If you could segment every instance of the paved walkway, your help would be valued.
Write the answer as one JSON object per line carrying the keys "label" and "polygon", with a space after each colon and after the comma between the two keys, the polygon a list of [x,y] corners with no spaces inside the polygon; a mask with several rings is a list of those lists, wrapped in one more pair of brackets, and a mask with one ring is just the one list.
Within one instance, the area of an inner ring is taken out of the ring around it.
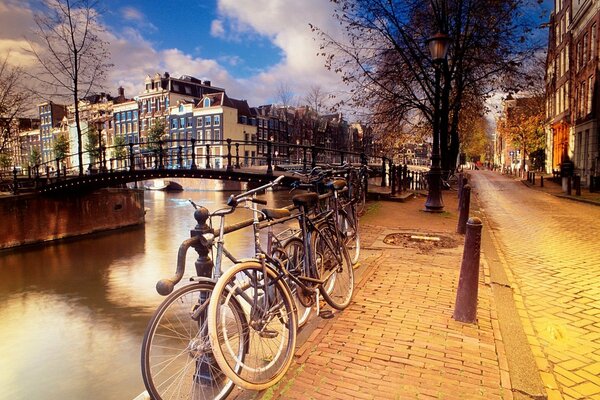
{"label": "paved walkway", "polygon": [[[273,399],[512,399],[508,368],[492,300],[488,273],[480,273],[478,315],[477,324],[462,324],[452,318],[462,256],[464,237],[455,233],[457,218],[457,204],[454,192],[444,192],[446,211],[440,214],[423,213],[425,197],[418,197],[406,202],[372,202],[368,212],[361,220],[362,243],[365,250],[361,259],[360,275],[351,306],[331,319],[316,321],[308,339],[297,351],[295,362],[286,376],[278,385],[264,392],[237,394],[240,398]],[[439,242],[409,240],[410,235],[439,237]],[[386,242],[390,234],[395,239],[391,244]]]}
{"label": "paved walkway", "polygon": [[[546,394],[536,394],[534,398],[565,399],[597,399],[596,394],[570,396],[557,390],[556,380],[538,364],[544,359],[535,343],[525,340],[524,354],[532,352],[535,359],[533,376],[521,376],[511,368],[506,354],[522,351],[514,346],[513,337],[502,337],[500,324],[515,324],[531,338],[531,325],[520,326],[520,317],[505,321],[507,303],[521,314],[524,306],[517,292],[514,298],[509,289],[506,297],[496,296],[498,282],[491,283],[489,265],[485,260],[491,255],[483,252],[480,272],[477,324],[459,323],[452,318],[465,238],[455,233],[457,220],[457,202],[453,192],[444,192],[445,211],[440,214],[423,213],[425,197],[405,198],[404,202],[382,201],[371,202],[367,213],[361,220],[363,251],[353,300],[349,307],[328,320],[317,319],[303,332],[309,336],[297,350],[295,361],[284,379],[276,386],[260,393],[236,392],[232,397],[242,399],[529,399],[537,392],[521,390],[522,380],[532,379],[533,385],[543,382]],[[535,185],[522,181],[528,187],[556,196],[600,205],[600,195],[583,189],[581,196],[563,194],[561,186],[546,179],[542,188],[538,177]],[[440,242],[407,240],[403,234],[440,237]],[[584,371],[590,383],[600,374],[597,364]],[[577,365],[564,365],[562,376],[573,370]],[[577,384],[587,390],[581,376],[577,376]],[[397,240],[389,243],[390,234]]]}

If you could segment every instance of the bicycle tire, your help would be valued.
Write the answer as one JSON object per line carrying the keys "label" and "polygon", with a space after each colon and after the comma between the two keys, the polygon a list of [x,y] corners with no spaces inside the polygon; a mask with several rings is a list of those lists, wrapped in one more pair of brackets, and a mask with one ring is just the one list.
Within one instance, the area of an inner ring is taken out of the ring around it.
{"label": "bicycle tire", "polygon": [[349,305],[352,298],[354,287],[354,270],[347,250],[343,242],[339,243],[335,231],[336,227],[326,221],[319,225],[311,238],[314,257],[313,261],[317,267],[321,280],[328,274],[332,275],[320,286],[322,287],[321,294],[326,302],[332,307],[338,310],[343,310]]}
{"label": "bicycle tire", "polygon": [[[225,399],[234,387],[234,383],[223,374],[212,356],[206,324],[207,319],[200,314],[197,320],[192,319],[190,313],[200,307],[205,307],[215,286],[211,282],[197,282],[178,289],[167,297],[158,307],[148,325],[143,339],[141,357],[142,375],[145,387],[152,399],[157,400],[174,398],[205,399]],[[245,354],[246,349],[240,348],[240,355]],[[240,307],[237,312],[239,317],[243,315]]]}
{"label": "bicycle tire", "polygon": [[[309,274],[308,268],[305,264],[304,253],[305,255],[304,243],[302,239],[295,237],[290,238],[284,243],[283,248],[286,255],[286,259],[287,263],[286,267],[289,273],[298,276],[308,276]],[[298,329],[301,329],[306,323],[310,317],[312,309],[312,305],[305,305],[308,301],[300,299],[302,289],[295,284],[292,280],[288,280],[288,284],[293,294],[293,297],[296,305],[298,318]]]}
{"label": "bicycle tire", "polygon": [[[254,390],[263,390],[277,383],[286,373],[293,359],[295,349],[297,329],[297,316],[292,295],[284,279],[280,279],[276,271],[268,265],[264,268],[259,262],[249,261],[233,265],[217,280],[208,308],[208,328],[210,341],[214,357],[223,372],[236,384],[245,389]],[[229,307],[229,302],[235,299],[240,303],[248,322],[244,332],[239,332],[241,325],[229,324],[221,310]],[[240,358],[238,353],[232,351],[240,340],[247,340],[245,358]],[[269,304],[261,310],[261,304],[266,298]],[[265,290],[265,270],[267,275],[267,290]]]}
{"label": "bicycle tire", "polygon": [[351,262],[353,265],[357,263],[360,255],[360,239],[359,226],[358,228],[359,221],[351,204],[348,204],[347,206],[340,210],[340,218],[339,225],[343,235],[345,244],[350,256]]}

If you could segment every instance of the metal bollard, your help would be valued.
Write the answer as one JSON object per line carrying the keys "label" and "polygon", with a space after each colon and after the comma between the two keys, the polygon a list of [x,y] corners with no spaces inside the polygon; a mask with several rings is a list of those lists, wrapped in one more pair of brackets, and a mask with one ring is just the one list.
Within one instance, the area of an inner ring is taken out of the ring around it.
{"label": "metal bollard", "polygon": [[535,185],[535,179],[536,181],[535,176],[535,172],[532,172],[532,184]]}
{"label": "metal bollard", "polygon": [[581,196],[581,186],[580,181],[581,183],[581,177],[578,175],[577,175],[573,177],[574,181],[574,185],[576,194],[576,196]]}
{"label": "metal bollard", "polygon": [[468,220],[462,261],[454,311],[453,318],[458,321],[468,323],[472,323],[476,322],[480,256],[482,222],[478,217],[473,217]]}
{"label": "metal bollard", "polygon": [[[198,276],[207,277],[211,277],[212,272],[214,265],[209,256],[210,248],[208,248],[200,242],[192,246],[198,254],[198,258],[195,263],[196,272]],[[203,207],[198,207],[194,214],[197,224],[194,229],[190,231],[190,236],[193,237],[201,236],[202,234],[212,232],[212,228],[206,223],[209,216],[209,211]]]}
{"label": "metal bollard", "polygon": [[544,176],[540,176],[540,187],[544,187]]}
{"label": "metal bollard", "polygon": [[571,195],[572,193],[572,177],[570,176],[568,177],[567,178],[567,195]]}
{"label": "metal bollard", "polygon": [[459,217],[456,232],[460,234],[465,234],[466,230],[467,221],[469,217],[470,201],[470,194],[471,188],[469,184],[465,184],[462,189],[461,195],[459,203]]}

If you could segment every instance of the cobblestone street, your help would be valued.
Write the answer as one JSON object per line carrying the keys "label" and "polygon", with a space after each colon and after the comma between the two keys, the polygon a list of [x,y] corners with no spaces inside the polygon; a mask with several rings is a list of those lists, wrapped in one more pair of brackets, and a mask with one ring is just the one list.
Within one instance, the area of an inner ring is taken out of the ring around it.
{"label": "cobblestone street", "polygon": [[489,171],[477,171],[472,174],[472,182],[485,218],[508,276],[519,315],[549,399],[600,399],[600,255],[597,239],[600,234],[600,207],[559,198],[528,188],[517,180]]}

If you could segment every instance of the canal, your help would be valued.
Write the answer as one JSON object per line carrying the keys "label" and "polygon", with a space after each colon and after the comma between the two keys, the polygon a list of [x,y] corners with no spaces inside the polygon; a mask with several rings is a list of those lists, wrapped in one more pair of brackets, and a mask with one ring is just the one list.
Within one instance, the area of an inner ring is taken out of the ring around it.
{"label": "canal", "polygon": [[[178,247],[195,225],[190,198],[212,211],[223,206],[231,192],[218,191],[218,182],[180,179],[186,191],[175,193],[149,191],[145,192],[146,226],[100,234],[74,240],[15,250],[0,252],[0,392],[0,399],[90,399],[132,399],[144,390],[140,370],[140,348],[146,325],[157,306],[163,299],[155,290],[155,281],[173,275]],[[251,230],[247,229],[227,235],[227,245],[239,258],[253,255]],[[288,205],[290,195],[286,190],[263,195],[271,207]],[[193,273],[194,251],[190,250],[187,259],[188,268],[182,284]],[[252,215],[244,209],[230,216],[231,223],[248,218]]]}

